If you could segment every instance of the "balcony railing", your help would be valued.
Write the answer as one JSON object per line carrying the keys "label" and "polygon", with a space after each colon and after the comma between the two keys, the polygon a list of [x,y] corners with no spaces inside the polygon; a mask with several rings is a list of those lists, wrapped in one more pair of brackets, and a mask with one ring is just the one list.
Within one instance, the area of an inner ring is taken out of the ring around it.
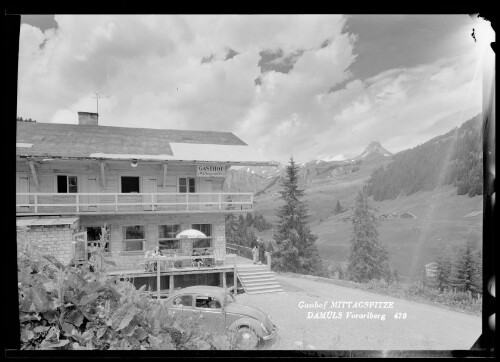
{"label": "balcony railing", "polygon": [[248,193],[16,193],[16,214],[105,214],[128,213],[149,213],[153,212],[164,213],[189,212],[219,211],[226,212],[251,211],[253,207],[253,193]]}

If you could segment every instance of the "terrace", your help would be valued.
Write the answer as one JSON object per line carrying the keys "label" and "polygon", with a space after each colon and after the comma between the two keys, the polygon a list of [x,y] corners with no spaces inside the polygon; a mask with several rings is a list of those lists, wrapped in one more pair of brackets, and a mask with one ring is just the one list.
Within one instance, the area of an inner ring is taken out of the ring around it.
{"label": "terrace", "polygon": [[227,212],[252,211],[254,202],[252,193],[16,193],[16,214],[21,215],[45,215],[58,214],[62,215],[101,214],[160,213]]}

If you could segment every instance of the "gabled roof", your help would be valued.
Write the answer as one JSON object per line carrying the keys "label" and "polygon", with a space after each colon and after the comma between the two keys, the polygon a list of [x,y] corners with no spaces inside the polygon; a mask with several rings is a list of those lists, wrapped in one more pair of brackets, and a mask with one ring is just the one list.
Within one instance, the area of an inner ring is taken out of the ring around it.
{"label": "gabled roof", "polygon": [[17,122],[16,154],[21,157],[70,158],[113,159],[166,160],[221,162],[250,163],[269,163],[243,141],[230,132],[198,131],[117,127],[94,125],[84,125],[26,122]]}

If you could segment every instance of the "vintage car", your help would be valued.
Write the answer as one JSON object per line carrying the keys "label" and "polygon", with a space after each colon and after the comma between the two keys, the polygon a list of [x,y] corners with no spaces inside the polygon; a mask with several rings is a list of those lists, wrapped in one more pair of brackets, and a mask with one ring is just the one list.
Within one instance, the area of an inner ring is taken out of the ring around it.
{"label": "vintage car", "polygon": [[233,295],[224,289],[219,287],[199,285],[176,290],[164,301],[170,313],[174,315],[180,315],[197,318],[202,325],[206,326],[209,331],[216,331],[220,332],[229,331],[235,332],[235,343],[238,348],[245,349],[252,349],[256,348],[260,340],[266,341],[272,338],[276,335],[277,329],[276,325],[272,322],[269,316],[259,309],[246,305],[238,303]]}

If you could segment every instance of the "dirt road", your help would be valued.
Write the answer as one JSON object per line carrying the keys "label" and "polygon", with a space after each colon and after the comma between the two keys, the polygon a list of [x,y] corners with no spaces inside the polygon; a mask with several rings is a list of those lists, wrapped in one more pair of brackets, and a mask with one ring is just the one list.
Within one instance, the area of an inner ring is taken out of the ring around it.
{"label": "dirt road", "polygon": [[[251,295],[243,294],[236,296],[239,302],[257,307],[267,313],[279,327],[279,336],[274,342],[265,344],[262,348],[289,350],[297,349],[354,350],[364,349],[391,350],[397,349],[404,350],[438,349],[445,350],[468,350],[481,334],[481,317],[474,316],[424,304],[412,302],[359,290],[342,287],[327,283],[295,277],[276,275],[285,292],[281,294],[261,294]],[[369,302],[382,302],[370,306]],[[334,304],[331,302],[347,302]]]}

